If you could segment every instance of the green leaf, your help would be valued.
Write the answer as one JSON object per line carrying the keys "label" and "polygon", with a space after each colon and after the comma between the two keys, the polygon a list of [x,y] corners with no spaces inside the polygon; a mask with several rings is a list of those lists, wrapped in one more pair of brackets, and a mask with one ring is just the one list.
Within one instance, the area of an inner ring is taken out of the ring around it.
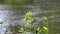
{"label": "green leaf", "polygon": [[32,16],[32,12],[29,12],[29,16]]}
{"label": "green leaf", "polygon": [[48,30],[47,27],[44,27],[45,30]]}
{"label": "green leaf", "polygon": [[27,19],[25,16],[22,20],[26,21]]}
{"label": "green leaf", "polygon": [[37,30],[38,32],[40,29],[40,27],[38,27]]}
{"label": "green leaf", "polygon": [[26,15],[29,16],[29,13],[27,11]]}
{"label": "green leaf", "polygon": [[22,26],[21,29],[22,33],[24,30],[24,28]]}
{"label": "green leaf", "polygon": [[26,25],[31,26],[30,21],[29,19],[27,22],[26,20]]}
{"label": "green leaf", "polygon": [[27,12],[26,15],[27,16],[29,17],[32,16],[32,12]]}
{"label": "green leaf", "polygon": [[48,20],[48,18],[46,16],[42,18],[46,19],[44,20]]}

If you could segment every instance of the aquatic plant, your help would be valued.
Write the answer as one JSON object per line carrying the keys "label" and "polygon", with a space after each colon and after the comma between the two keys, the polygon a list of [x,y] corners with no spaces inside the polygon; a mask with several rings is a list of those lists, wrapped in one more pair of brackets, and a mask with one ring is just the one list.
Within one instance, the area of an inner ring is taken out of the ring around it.
{"label": "aquatic plant", "polygon": [[48,19],[45,15],[44,20],[45,18],[43,29],[44,27],[44,34],[48,34]]}
{"label": "aquatic plant", "polygon": [[[31,11],[29,11],[29,13],[28,11],[22,20],[25,22],[26,22],[26,24],[29,28],[26,30],[24,27],[21,27],[20,29],[22,32],[22,34],[26,34],[27,30],[30,31],[28,32],[32,32],[36,34],[40,34],[41,31],[40,26],[34,27],[32,24],[36,22],[36,18],[34,17],[33,16]],[[44,34],[48,34],[48,30],[47,19],[48,21],[47,17],[44,17],[44,20],[45,18],[43,29],[44,27]]]}

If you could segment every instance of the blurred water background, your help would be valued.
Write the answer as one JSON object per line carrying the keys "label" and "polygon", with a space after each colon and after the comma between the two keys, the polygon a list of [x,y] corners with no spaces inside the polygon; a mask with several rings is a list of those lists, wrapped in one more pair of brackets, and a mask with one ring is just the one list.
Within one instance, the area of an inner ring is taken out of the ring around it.
{"label": "blurred water background", "polygon": [[[6,30],[7,32],[8,30],[9,25],[13,25],[14,27],[14,25],[18,27],[17,28],[18,30],[19,25],[22,25],[20,24],[24,25],[24,21],[23,23],[22,19],[24,17],[25,13],[29,11],[29,10],[33,12],[33,17],[34,15],[37,19],[37,22],[40,22],[44,20],[42,17],[43,16],[47,16],[49,20],[48,19],[49,23],[49,34],[60,34],[60,0],[0,0],[0,27],[1,25],[0,30],[0,34],[5,34]],[[41,25],[41,24],[40,23],[40,25]],[[16,27],[15,27],[15,28],[16,28]],[[16,31],[17,31],[17,30],[16,30]]]}

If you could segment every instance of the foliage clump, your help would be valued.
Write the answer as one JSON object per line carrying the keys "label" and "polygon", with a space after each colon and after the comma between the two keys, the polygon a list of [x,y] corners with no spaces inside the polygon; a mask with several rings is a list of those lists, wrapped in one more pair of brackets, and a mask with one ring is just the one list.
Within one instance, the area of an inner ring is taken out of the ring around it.
{"label": "foliage clump", "polygon": [[[24,29],[24,27],[19,29],[22,31],[22,34],[25,34],[27,31],[32,32],[36,34],[40,34],[41,32],[40,26],[34,27],[33,24],[34,23],[36,22],[36,18],[34,17],[33,16],[31,11],[27,12],[25,16],[22,20],[26,22],[26,25],[30,28]],[[44,34],[48,34],[48,30],[47,19],[48,21],[47,17],[44,17],[44,20],[45,18],[43,29],[44,27]]]}

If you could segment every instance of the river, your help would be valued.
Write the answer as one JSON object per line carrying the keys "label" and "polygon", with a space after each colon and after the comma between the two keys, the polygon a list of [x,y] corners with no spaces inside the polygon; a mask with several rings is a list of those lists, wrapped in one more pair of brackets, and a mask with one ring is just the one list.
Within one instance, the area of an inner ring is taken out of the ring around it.
{"label": "river", "polygon": [[[18,25],[20,25],[21,24],[24,25],[24,21],[23,23],[22,19],[23,18],[25,14],[28,10],[23,11],[19,10],[20,11],[14,10],[9,9],[11,10],[6,9],[11,6],[9,5],[0,4],[0,21],[2,24],[0,26],[1,26],[0,29],[0,34],[6,34],[3,32],[5,32],[10,24],[14,25],[14,23]],[[29,8],[33,13],[33,17],[34,15],[37,19],[37,22],[39,22],[45,19],[42,18],[42,16],[46,16],[49,18],[48,22],[49,20],[49,24],[50,32],[48,33],[53,34],[51,33],[55,34],[53,33],[58,34],[60,34],[60,24],[59,26],[60,22],[60,10],[44,10],[42,9],[38,6],[24,6],[22,7]],[[56,5],[55,9],[57,7]],[[51,31],[52,29],[52,33]],[[19,24],[19,23],[20,23],[20,24]]]}

